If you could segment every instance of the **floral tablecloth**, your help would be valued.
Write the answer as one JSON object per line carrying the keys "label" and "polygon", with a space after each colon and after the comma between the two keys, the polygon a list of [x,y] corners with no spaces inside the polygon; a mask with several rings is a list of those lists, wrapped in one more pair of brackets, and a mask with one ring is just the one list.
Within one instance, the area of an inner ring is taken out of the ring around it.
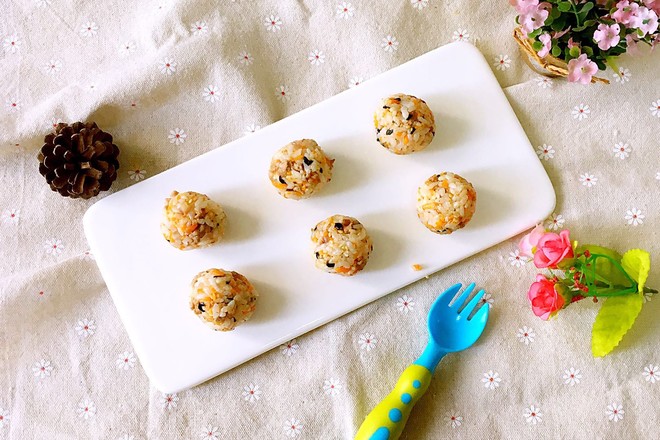
{"label": "floral tablecloth", "polygon": [[[93,201],[69,200],[52,193],[38,173],[36,155],[44,136],[59,121],[93,120],[116,138],[122,166],[114,192],[327,98],[436,47],[459,40],[471,41],[485,54],[555,185],[558,197],[556,212],[546,221],[550,229],[568,228],[581,242],[603,242],[621,250],[642,245],[658,262],[660,205],[660,53],[621,59],[620,73],[607,72],[611,85],[580,86],[538,76],[525,65],[511,36],[515,11],[504,1],[475,3],[464,0],[323,1],[319,0],[161,0],[97,2],[66,0],[7,0],[0,5],[0,247],[0,439],[275,439],[280,438],[351,439],[360,423],[425,344],[425,315],[436,295],[453,282],[474,280],[486,289],[492,317],[483,338],[470,351],[445,357],[428,392],[414,411],[404,439],[467,438],[658,438],[660,397],[660,299],[649,298],[636,325],[617,350],[602,360],[590,357],[590,329],[597,307],[587,301],[570,307],[549,323],[534,317],[525,295],[534,273],[511,240],[382,299],[191,390],[169,396],[154,389],[144,375],[85,242],[80,218]],[[660,285],[656,264],[648,284]],[[125,252],[140,253],[139,242]]]}

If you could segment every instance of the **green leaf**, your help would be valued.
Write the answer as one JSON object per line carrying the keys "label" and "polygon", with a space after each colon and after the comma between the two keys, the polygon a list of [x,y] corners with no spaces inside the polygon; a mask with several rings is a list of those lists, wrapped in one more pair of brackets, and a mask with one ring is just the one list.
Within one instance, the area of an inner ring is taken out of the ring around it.
{"label": "green leaf", "polygon": [[550,27],[551,27],[552,30],[557,31],[562,31],[566,24],[566,16],[562,16],[554,20]]}
{"label": "green leaf", "polygon": [[554,57],[558,57],[560,56],[562,52],[561,48],[555,45],[554,47],[553,45],[551,52]]}
{"label": "green leaf", "polygon": [[576,58],[580,56],[580,48],[576,46],[573,46],[570,50],[569,52],[572,57]]}
{"label": "green leaf", "polygon": [[539,41],[534,41],[533,45],[532,43],[532,48],[537,52],[544,48],[543,47],[545,46]]}
{"label": "green leaf", "polygon": [[642,307],[643,302],[642,293],[608,298],[603,303],[596,317],[592,331],[592,353],[594,357],[601,357],[606,355],[612,351],[619,343],[623,337],[633,325]]}
{"label": "green leaf", "polygon": [[643,292],[645,283],[648,277],[650,270],[650,254],[644,250],[638,249],[634,249],[626,252],[621,259],[621,265],[631,278],[633,278],[638,284],[638,292]]}
{"label": "green leaf", "polygon": [[[614,285],[630,285],[630,282],[611,261],[605,258],[599,258],[595,260],[595,270],[598,275],[609,280]],[[575,250],[580,254],[587,250],[592,254],[598,254],[607,256],[618,262],[621,262],[621,255],[612,249],[594,245],[581,245]]]}
{"label": "green leaf", "polygon": [[566,12],[570,10],[571,10],[571,3],[566,1],[561,1],[557,6],[558,10],[562,12]]}
{"label": "green leaf", "polygon": [[542,33],[543,29],[541,28],[539,28],[528,34],[528,38],[534,39],[540,35]]}
{"label": "green leaf", "polygon": [[593,51],[592,47],[588,46],[584,46],[586,47],[583,47],[583,51],[586,53],[589,58],[593,57],[594,52]]}
{"label": "green leaf", "polygon": [[552,17],[553,19],[553,20],[557,18],[561,15],[561,11],[556,7],[553,7],[551,11],[550,12],[549,17]]}
{"label": "green leaf", "polygon": [[590,10],[594,7],[594,3],[592,2],[586,2],[579,12],[578,15],[579,16],[581,21],[585,19]]}

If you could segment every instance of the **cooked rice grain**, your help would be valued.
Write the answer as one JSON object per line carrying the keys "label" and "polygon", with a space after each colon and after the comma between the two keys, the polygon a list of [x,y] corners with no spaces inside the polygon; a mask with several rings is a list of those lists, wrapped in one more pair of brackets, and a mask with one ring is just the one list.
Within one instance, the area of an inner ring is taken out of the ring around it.
{"label": "cooked rice grain", "polygon": [[395,94],[383,100],[381,107],[374,113],[374,123],[376,128],[377,140],[381,145],[396,154],[402,155],[422,150],[430,144],[435,134],[435,123],[433,114],[426,102],[414,96],[403,94]]}
{"label": "cooked rice grain", "polygon": [[368,261],[370,254],[373,249],[372,241],[363,225],[356,218],[340,215],[333,215],[317,224],[312,230],[311,241],[312,239],[316,267],[328,273],[335,273],[345,276],[350,276],[354,275],[365,267]]}
{"label": "cooked rice grain", "polygon": [[166,240],[173,246],[181,250],[188,250],[210,246],[220,240],[223,236],[226,220],[226,214],[220,205],[210,199],[206,195],[190,191],[181,193],[173,191],[170,197],[166,199],[161,226],[161,231]]}
{"label": "cooked rice grain", "polygon": [[296,200],[308,198],[331,180],[334,160],[327,156],[314,140],[308,139],[304,139],[291,142],[276,152],[272,159],[269,171],[269,177],[272,184],[283,197]]}
{"label": "cooked rice grain", "polygon": [[473,216],[476,206],[476,192],[472,184],[459,175],[449,172],[444,172],[432,176],[425,181],[423,185],[419,187],[417,199],[417,214],[422,223],[431,231],[441,234],[449,234],[465,226]]}

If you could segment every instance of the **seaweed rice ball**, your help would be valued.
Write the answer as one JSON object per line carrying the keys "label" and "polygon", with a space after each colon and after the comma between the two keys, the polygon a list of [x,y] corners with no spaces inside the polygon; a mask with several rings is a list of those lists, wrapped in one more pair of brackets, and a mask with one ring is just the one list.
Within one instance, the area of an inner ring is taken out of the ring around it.
{"label": "seaweed rice ball", "polygon": [[419,220],[430,230],[439,234],[449,234],[465,226],[470,220],[475,212],[476,202],[476,192],[472,184],[459,175],[449,172],[444,172],[430,177],[418,188],[417,203],[417,212]]}
{"label": "seaweed rice ball", "polygon": [[192,282],[192,290],[190,294],[190,308],[204,323],[215,330],[222,331],[230,331],[240,324],[250,319],[256,307],[256,302],[258,295],[251,283],[241,274],[214,268],[201,272],[195,276]]}
{"label": "seaweed rice ball", "polygon": [[283,197],[296,200],[308,198],[331,180],[334,160],[327,156],[314,140],[308,139],[304,139],[291,142],[276,152],[272,159],[269,171],[269,177],[272,184]]}
{"label": "seaweed rice ball", "polygon": [[381,107],[374,113],[374,120],[377,136],[377,141],[383,146],[395,154],[403,155],[422,150],[430,144],[435,134],[435,123],[433,114],[426,102],[414,96],[403,94],[395,94],[383,100]]}
{"label": "seaweed rice ball", "polygon": [[205,195],[193,191],[180,193],[173,191],[170,197],[166,199],[161,226],[161,231],[165,239],[173,246],[181,250],[188,250],[207,247],[219,241],[223,237],[226,220],[226,214],[220,205]]}
{"label": "seaweed rice ball", "polygon": [[368,261],[370,254],[373,249],[372,241],[363,225],[356,218],[340,215],[333,215],[317,224],[312,230],[311,241],[312,239],[316,267],[328,273],[335,273],[345,276],[350,276],[354,275],[365,267]]}

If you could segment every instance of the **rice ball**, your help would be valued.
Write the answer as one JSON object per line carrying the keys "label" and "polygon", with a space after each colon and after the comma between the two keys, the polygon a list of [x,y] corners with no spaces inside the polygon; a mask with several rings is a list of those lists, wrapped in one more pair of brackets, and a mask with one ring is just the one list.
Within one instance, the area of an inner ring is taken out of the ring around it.
{"label": "rice ball", "polygon": [[405,94],[395,94],[383,100],[381,106],[374,114],[374,120],[378,142],[393,153],[401,155],[423,150],[432,142],[435,132],[435,123],[433,114],[426,102],[414,96]]}
{"label": "rice ball", "polygon": [[334,160],[327,156],[313,139],[303,139],[291,142],[276,152],[272,159],[269,171],[269,177],[272,184],[283,197],[296,200],[308,198],[331,180]]}
{"label": "rice ball", "polygon": [[256,302],[258,295],[251,283],[242,275],[236,272],[213,268],[199,273],[194,278],[192,282],[192,290],[190,294],[190,308],[204,323],[215,330],[222,331],[230,331],[240,324],[250,319],[256,307]]}
{"label": "rice ball", "polygon": [[459,175],[449,172],[444,172],[430,177],[418,188],[417,203],[417,214],[422,223],[430,230],[439,234],[449,234],[465,226],[470,220],[475,212],[476,202],[476,192],[472,184]]}
{"label": "rice ball", "polygon": [[333,215],[317,224],[312,230],[311,241],[312,239],[316,267],[328,273],[335,273],[345,276],[350,276],[354,275],[365,267],[368,261],[370,254],[373,249],[372,241],[365,228],[357,219],[342,215]]}
{"label": "rice ball", "polygon": [[161,226],[161,231],[165,239],[173,246],[181,250],[188,250],[207,247],[219,241],[223,237],[226,220],[226,214],[220,205],[212,200],[206,195],[191,191],[180,193],[173,191],[170,197],[166,199]]}

